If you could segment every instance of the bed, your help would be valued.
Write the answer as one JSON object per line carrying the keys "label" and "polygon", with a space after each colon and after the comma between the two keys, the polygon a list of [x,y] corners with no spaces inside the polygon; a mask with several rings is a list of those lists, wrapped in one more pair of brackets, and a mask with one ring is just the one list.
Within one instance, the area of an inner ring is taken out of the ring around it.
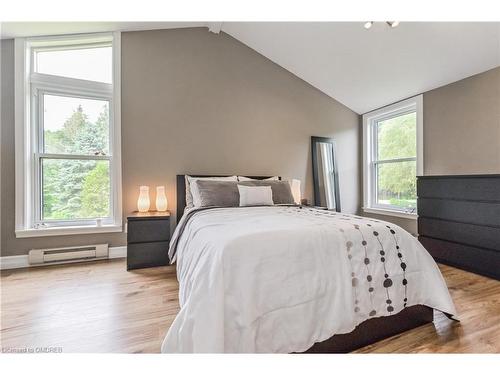
{"label": "bed", "polygon": [[177,177],[178,225],[172,238],[169,254],[171,262],[177,262],[180,310],[165,338],[161,348],[164,353],[188,352],[273,353],[317,352],[344,353],[432,321],[434,308],[439,310],[456,320],[456,312],[445,283],[435,262],[415,238],[398,226],[383,221],[308,207],[292,205],[260,207],[207,207],[190,209],[184,212],[185,196],[184,174]]}

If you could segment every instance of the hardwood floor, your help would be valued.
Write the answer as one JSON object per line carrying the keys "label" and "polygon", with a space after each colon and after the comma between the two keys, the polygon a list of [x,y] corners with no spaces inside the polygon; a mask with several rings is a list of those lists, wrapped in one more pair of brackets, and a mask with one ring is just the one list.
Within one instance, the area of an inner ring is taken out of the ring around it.
{"label": "hardwood floor", "polygon": [[[179,308],[177,297],[178,287],[174,267],[160,267],[126,272],[124,259],[17,270],[1,271],[1,330],[0,345],[3,349],[49,347],[61,348],[63,352],[159,352],[162,340]],[[440,313],[436,315],[434,324],[429,324],[358,350],[357,353],[421,353],[444,352],[473,353],[500,353],[500,282],[446,266],[440,266],[456,305],[461,323],[452,322]]]}

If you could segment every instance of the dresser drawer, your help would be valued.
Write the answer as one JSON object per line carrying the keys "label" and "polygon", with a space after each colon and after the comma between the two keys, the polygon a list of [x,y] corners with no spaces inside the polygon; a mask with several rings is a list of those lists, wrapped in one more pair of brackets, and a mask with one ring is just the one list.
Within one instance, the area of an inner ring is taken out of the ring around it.
{"label": "dresser drawer", "polygon": [[168,265],[168,255],[169,241],[164,241],[162,242],[140,243],[131,244],[129,243],[127,247],[127,270],[150,267]]}
{"label": "dresser drawer", "polygon": [[169,241],[170,237],[170,223],[168,219],[156,219],[152,220],[128,220],[127,241],[129,243],[139,243],[148,242],[165,241]]}
{"label": "dresser drawer", "polygon": [[477,273],[500,280],[500,257],[499,252],[476,247],[443,240],[434,239],[423,236],[419,236],[419,240],[436,261],[456,267],[462,268],[469,271]]}
{"label": "dresser drawer", "polygon": [[451,241],[460,244],[483,248],[490,250],[495,251],[500,253],[500,227],[484,226],[437,219],[420,217],[418,219],[418,229],[419,235],[431,238]]}

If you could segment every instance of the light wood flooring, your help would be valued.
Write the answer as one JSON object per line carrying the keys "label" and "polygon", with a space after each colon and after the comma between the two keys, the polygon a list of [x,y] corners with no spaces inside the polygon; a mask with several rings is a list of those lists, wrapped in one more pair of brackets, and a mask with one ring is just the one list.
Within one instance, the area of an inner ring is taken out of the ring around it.
{"label": "light wood flooring", "polygon": [[[1,315],[0,346],[4,349],[50,347],[61,348],[63,352],[101,352],[152,353],[159,352],[161,343],[179,308],[177,296],[178,288],[174,267],[160,267],[126,272],[124,259],[96,262],[1,271]],[[435,322],[415,329],[358,350],[359,353],[449,353],[500,353],[500,282],[450,267],[440,266],[456,305],[461,323],[452,322],[440,313],[435,315]]]}

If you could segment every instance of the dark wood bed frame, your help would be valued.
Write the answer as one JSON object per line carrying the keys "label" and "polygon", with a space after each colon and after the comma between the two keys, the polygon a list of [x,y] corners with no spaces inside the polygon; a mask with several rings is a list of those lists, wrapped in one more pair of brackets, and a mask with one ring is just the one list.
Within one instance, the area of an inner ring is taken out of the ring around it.
{"label": "dark wood bed frame", "polygon": [[[370,344],[426,324],[433,322],[433,309],[429,307],[421,305],[416,305],[404,309],[395,315],[368,319],[356,327],[352,332],[345,334],[337,334],[324,341],[315,344],[304,353],[347,353]],[[185,181],[185,175],[177,175],[177,223],[183,215],[186,204],[185,197],[186,186]],[[264,176],[245,176],[256,179],[264,179],[270,177]],[[215,175],[189,175],[195,177],[210,177]],[[216,177],[226,177],[226,175],[216,175]]]}

